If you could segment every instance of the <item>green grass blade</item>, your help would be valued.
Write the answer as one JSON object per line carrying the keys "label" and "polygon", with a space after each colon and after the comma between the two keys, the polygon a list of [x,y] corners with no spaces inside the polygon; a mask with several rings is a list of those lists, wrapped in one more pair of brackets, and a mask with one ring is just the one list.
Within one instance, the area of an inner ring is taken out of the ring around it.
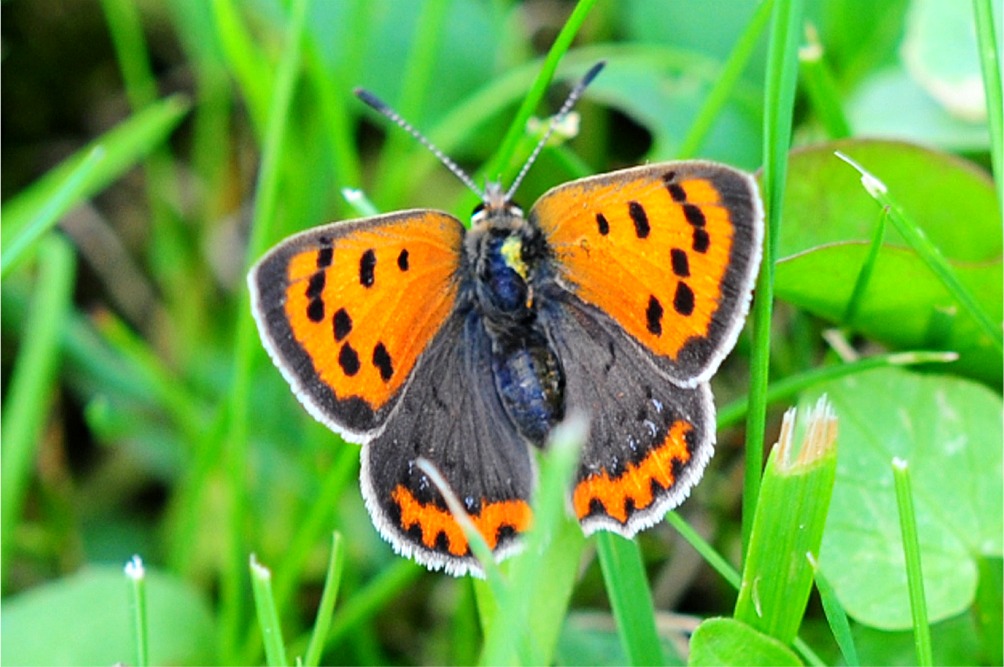
{"label": "green grass blade", "polygon": [[769,376],[771,320],[773,307],[773,280],[787,166],[787,158],[790,142],[797,71],[797,54],[801,33],[803,0],[777,0],[773,8],[765,90],[763,190],[767,229],[762,264],[757,282],[752,314],[753,339],[751,353],[750,406],[745,443],[746,451],[742,506],[742,530],[744,553],[749,540],[753,516],[759,494],[765,432],[767,389]]}
{"label": "green grass blade", "polygon": [[66,174],[63,181],[55,184],[52,194],[31,219],[18,230],[11,234],[12,238],[4,240],[0,254],[0,277],[5,277],[22,260],[27,257],[43,236],[50,229],[71,209],[79,203],[86,184],[100,167],[100,163],[105,156],[105,149],[99,145],[91,149],[89,153]]}
{"label": "green grass blade", "polygon": [[[824,366],[786,377],[769,385],[766,398],[768,405],[790,400],[801,392],[815,385],[838,378],[864,372],[879,367],[913,365],[935,363],[950,363],[958,359],[958,354],[951,352],[925,351],[914,351],[876,355],[848,363]],[[721,429],[739,423],[748,413],[749,399],[739,399],[720,408],[717,417],[717,427]]]}
{"label": "green grass blade", "polygon": [[132,615],[134,636],[136,644],[136,667],[146,667],[149,663],[148,634],[145,571],[140,557],[136,555],[125,565],[125,573],[128,579],[129,587],[129,604]]}
{"label": "green grass blade", "polygon": [[[250,296],[246,290],[241,290],[237,308],[239,315],[234,347],[234,369],[231,389],[225,409],[226,432],[221,443],[228,473],[230,513],[228,526],[227,555],[221,581],[221,626],[224,639],[224,656],[235,660],[244,607],[239,564],[245,557],[246,477],[244,467],[247,456],[248,423],[251,386],[251,369],[257,352],[261,353],[250,311]],[[290,110],[294,87],[299,73],[309,0],[296,0],[291,7],[286,47],[278,67],[269,110],[260,170],[258,176],[251,232],[248,247],[248,265],[262,253],[271,239],[275,221],[280,181],[280,166],[285,144],[286,132],[290,124]]]}
{"label": "green grass blade", "polygon": [[923,578],[919,541],[908,467],[907,461],[895,457],[892,462],[893,475],[903,543],[913,624],[917,662],[922,667],[933,666],[933,660],[931,640]]}
{"label": "green grass blade", "polygon": [[253,553],[249,560],[249,565],[253,594],[259,627],[262,635],[267,664],[271,667],[285,667],[288,663],[279,619],[272,592],[270,570],[258,562]]}
{"label": "green grass blade", "polygon": [[654,607],[638,543],[605,531],[596,534],[597,551],[609,600],[616,622],[619,636],[628,664],[635,665],[661,665],[665,663],[656,629]]}
{"label": "green grass blade", "polygon": [[757,7],[752,17],[737,42],[682,141],[677,154],[680,159],[688,159],[695,155],[712,128],[714,123],[746,68],[754,52],[759,45],[763,33],[772,14],[774,0],[764,0]]}
{"label": "green grass blade", "polygon": [[[728,583],[738,591],[740,587],[741,579],[740,573],[703,538],[697,531],[692,528],[675,512],[670,512],[667,516],[667,521],[679,531],[682,537],[690,543],[720,575]],[[822,667],[826,664],[801,638],[796,638],[792,644],[808,665]]]}
{"label": "green grass blade", "polygon": [[848,617],[834,590],[814,563],[815,572],[814,573],[816,586],[819,593],[822,606],[832,634],[840,649],[845,664],[849,667],[856,667],[861,664],[859,660]]}
{"label": "green grass blade", "polygon": [[529,91],[525,97],[495,155],[479,172],[476,182],[493,181],[503,175],[510,166],[515,151],[525,133],[527,122],[546,93],[561,61],[584,23],[596,0],[579,0],[552,44]]}
{"label": "green grass blade", "polygon": [[807,95],[812,108],[830,139],[838,139],[851,136],[851,129],[843,109],[841,92],[838,88],[832,71],[825,60],[825,51],[815,30],[811,29],[809,33],[809,43],[800,50],[800,71]]}
{"label": "green grass blade", "polygon": [[176,95],[164,99],[141,112],[135,114],[72,155],[3,205],[2,212],[3,224],[0,228],[0,243],[5,246],[12,235],[19,233],[44,209],[82,163],[100,146],[106,152],[81,187],[75,203],[94,196],[134,166],[136,162],[167,137],[188,111],[189,103],[183,95]]}
{"label": "green grass blade", "polygon": [[486,587],[477,587],[485,641],[480,661],[482,665],[513,664],[550,664],[572,591],[584,540],[578,525],[568,520],[565,514],[567,491],[588,433],[588,421],[581,415],[572,415],[553,430],[541,466],[538,486],[533,501],[533,527],[525,537],[525,550],[509,562],[509,585],[491,598]]}
{"label": "green grass blade", "polygon": [[1004,632],[1004,602],[1000,593],[1004,588],[1004,564],[1000,557],[983,557],[979,558],[979,580],[976,601],[972,610],[983,654],[981,664],[997,665],[1004,664],[1004,642],[1001,637]]}
{"label": "green grass blade", "polygon": [[306,653],[302,663],[308,667],[314,667],[320,664],[324,643],[330,629],[344,564],[344,547],[341,533],[335,532],[332,536],[332,545],[324,585],[316,619]]}
{"label": "green grass blade", "polygon": [[884,208],[881,213],[869,247],[868,253],[857,276],[853,290],[846,307],[843,318],[843,322],[848,325],[852,325],[858,313],[876,264],[885,236],[887,212]]}
{"label": "green grass blade", "polygon": [[1004,333],[999,322],[995,323],[980,305],[978,301],[961,281],[939,248],[933,244],[913,219],[908,216],[889,193],[884,183],[851,158],[837,151],[837,156],[846,162],[861,174],[862,185],[871,196],[888,211],[890,219],[899,233],[925,263],[929,269],[942,283],[946,288],[973,317],[998,351],[1004,353]]}
{"label": "green grass blade", "polygon": [[37,447],[47,415],[60,361],[59,339],[69,317],[75,274],[75,257],[72,249],[64,239],[54,235],[46,238],[40,248],[39,273],[21,339],[21,345],[3,401],[0,423],[0,448],[3,464],[0,468],[0,568],[5,575],[10,571],[7,565],[15,528],[19,522]]}
{"label": "green grass blade", "polygon": [[785,416],[777,446],[772,449],[766,468],[743,568],[742,580],[734,617],[788,645],[795,639],[811,592],[815,562],[818,556],[836,474],[836,419],[825,397],[808,413],[805,438],[796,456],[794,449],[795,410],[790,410]]}
{"label": "green grass blade", "polygon": [[326,640],[326,646],[331,646],[360,625],[391,601],[397,597],[421,575],[427,571],[408,559],[401,558],[383,570],[361,589],[357,590],[346,601],[333,621]]}
{"label": "green grass blade", "polygon": [[[415,39],[408,57],[405,70],[401,72],[402,89],[395,109],[404,119],[419,119],[422,101],[427,97],[436,57],[442,45],[442,36],[450,7],[450,0],[428,0],[422,3],[415,26]],[[399,208],[401,195],[409,179],[401,170],[399,156],[416,143],[411,135],[394,128],[388,136],[372,195],[375,201],[384,208]]]}
{"label": "green grass blade", "polygon": [[249,110],[251,118],[260,136],[265,134],[270,110],[276,75],[266,57],[257,46],[254,39],[245,26],[239,14],[240,3],[236,3],[229,0],[212,0],[213,16],[218,37],[230,71],[239,84]]}
{"label": "green grass blade", "polygon": [[1000,26],[1001,16],[994,17],[994,13],[992,0],[973,0],[980,59],[987,107],[990,139],[990,154],[999,206],[1004,215],[1004,96],[999,48],[994,26]]}

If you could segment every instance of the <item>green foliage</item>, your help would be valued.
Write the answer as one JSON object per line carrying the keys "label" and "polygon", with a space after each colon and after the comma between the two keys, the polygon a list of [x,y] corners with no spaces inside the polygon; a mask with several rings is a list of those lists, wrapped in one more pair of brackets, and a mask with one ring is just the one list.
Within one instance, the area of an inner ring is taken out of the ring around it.
{"label": "green foliage", "polygon": [[[910,664],[918,658],[891,459],[908,461],[933,663],[1000,663],[1002,604],[1001,376],[1002,258],[999,0],[853,0],[734,2],[728,10],[684,0],[558,3],[364,0],[166,1],[102,0],[99,11],[46,14],[45,3],[11,3],[4,22],[5,76],[2,252],[2,650],[16,664],[150,664],[321,663],[792,664]],[[752,330],[714,380],[720,411],[719,453],[692,498],[666,523],[629,542],[607,535],[586,539],[565,513],[564,487],[574,461],[561,446],[541,457],[538,525],[524,553],[497,569],[490,585],[428,572],[395,555],[373,530],[358,491],[358,450],[308,418],[257,343],[243,273],[267,246],[292,232],[357,214],[341,190],[355,187],[380,210],[434,206],[466,217],[474,200],[421,146],[375,119],[350,93],[356,85],[375,91],[479,178],[510,178],[532,146],[525,120],[552,112],[555,92],[601,58],[609,64],[579,104],[580,136],[545,150],[517,195],[524,205],[563,180],[643,162],[698,156],[761,171],[776,266],[762,272]],[[783,638],[743,616],[763,602],[749,591],[734,619],[740,570],[761,566],[781,533],[754,529],[754,506],[770,521],[791,519],[783,505],[798,495],[759,489],[763,445],[775,440],[781,407],[825,394],[835,407],[840,441],[829,514],[819,496],[806,530],[822,534],[820,600],[803,609],[810,569],[774,573],[799,592],[771,602],[785,619]],[[148,572],[133,610],[121,566],[139,552]],[[838,149],[885,183],[891,201],[875,202]],[[247,564],[252,554],[269,569],[255,596]],[[734,426],[747,417],[748,463]],[[145,649],[132,628],[147,625]]]}

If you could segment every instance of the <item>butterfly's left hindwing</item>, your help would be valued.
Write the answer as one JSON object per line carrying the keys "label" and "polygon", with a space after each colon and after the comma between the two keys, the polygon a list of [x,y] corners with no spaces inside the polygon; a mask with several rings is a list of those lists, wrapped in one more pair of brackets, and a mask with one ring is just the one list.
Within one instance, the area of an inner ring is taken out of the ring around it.
{"label": "butterfly's left hindwing", "polygon": [[264,344],[301,402],[317,420],[358,442],[368,440],[378,433],[406,387],[415,364],[453,310],[457,296],[464,229],[459,220],[442,212],[415,210],[316,228],[289,238],[264,256],[249,274],[253,311]]}
{"label": "butterfly's left hindwing", "polygon": [[482,569],[471,553],[467,540],[436,486],[417,466],[418,458],[425,458],[440,472],[499,561],[517,549],[520,536],[531,522],[530,499],[536,479],[528,444],[519,436],[500,403],[490,371],[491,344],[478,312],[461,307],[444,326],[416,368],[414,380],[381,434],[363,447],[361,479],[366,505],[378,529],[397,551],[433,569],[444,569],[451,574],[480,573]]}

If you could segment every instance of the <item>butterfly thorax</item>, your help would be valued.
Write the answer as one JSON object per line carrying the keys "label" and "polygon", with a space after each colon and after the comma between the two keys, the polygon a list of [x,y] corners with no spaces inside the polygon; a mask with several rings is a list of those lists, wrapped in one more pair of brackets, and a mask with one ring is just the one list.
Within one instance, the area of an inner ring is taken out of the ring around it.
{"label": "butterfly thorax", "polygon": [[546,266],[547,246],[539,231],[527,223],[520,208],[508,201],[502,204],[489,200],[474,216],[474,225],[466,240],[466,253],[474,280],[474,296],[482,321],[492,343],[492,370],[498,395],[507,413],[522,435],[535,444],[542,445],[549,431],[564,415],[564,376],[558,359],[538,321],[534,289],[535,283],[542,279]]}

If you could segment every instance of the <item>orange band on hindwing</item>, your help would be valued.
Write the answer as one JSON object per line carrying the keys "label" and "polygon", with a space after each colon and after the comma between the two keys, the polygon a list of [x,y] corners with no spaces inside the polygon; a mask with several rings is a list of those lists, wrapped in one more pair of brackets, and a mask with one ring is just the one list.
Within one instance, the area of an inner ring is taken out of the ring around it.
{"label": "orange band on hindwing", "polygon": [[582,520],[594,513],[601,507],[605,514],[623,524],[629,520],[631,512],[647,508],[657,499],[653,491],[653,483],[665,491],[675,486],[674,464],[679,465],[687,463],[692,456],[685,436],[694,428],[691,424],[684,421],[676,421],[672,425],[664,441],[637,464],[628,464],[621,474],[612,477],[606,469],[578,483],[574,489],[572,498],[573,508],[577,517]]}
{"label": "orange band on hindwing", "polygon": [[[429,549],[442,548],[451,555],[461,557],[471,554],[467,538],[459,524],[450,512],[431,503],[420,503],[404,485],[398,485],[391,494],[400,511],[399,528],[407,534],[414,526],[420,531],[422,544]],[[503,530],[510,530],[515,534],[522,533],[529,528],[533,516],[529,504],[521,500],[514,500],[491,502],[482,499],[481,512],[469,516],[491,550],[495,550]]]}

